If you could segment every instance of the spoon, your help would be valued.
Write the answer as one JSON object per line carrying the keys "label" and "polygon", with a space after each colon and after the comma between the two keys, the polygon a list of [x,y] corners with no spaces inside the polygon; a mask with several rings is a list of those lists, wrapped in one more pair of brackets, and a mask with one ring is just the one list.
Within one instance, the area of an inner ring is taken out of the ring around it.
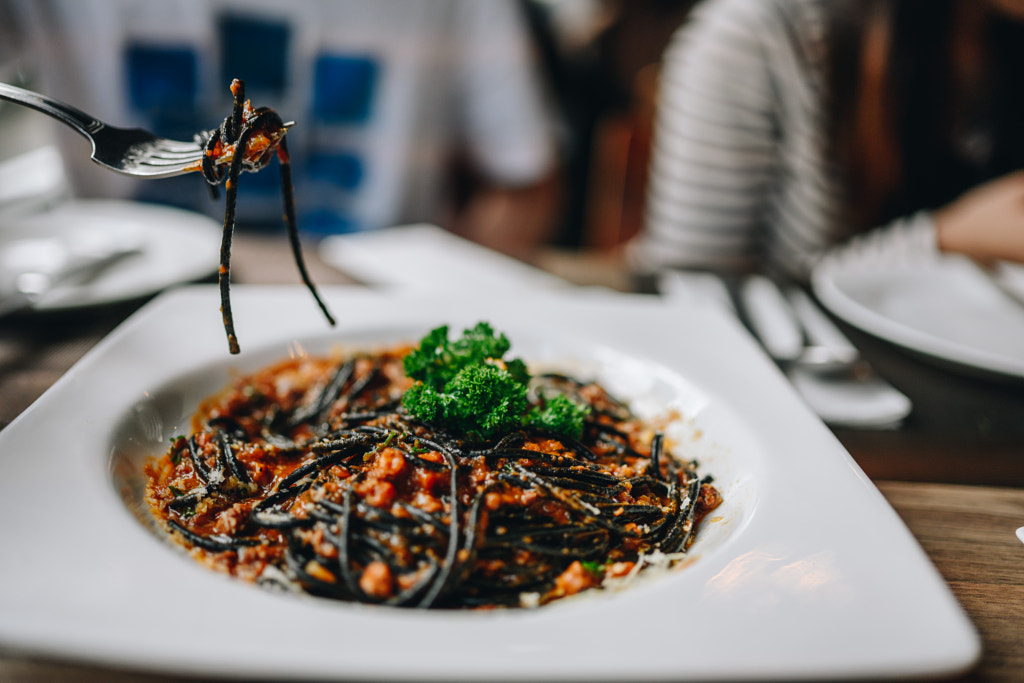
{"label": "spoon", "polygon": [[[115,264],[128,257],[142,252],[137,243],[119,244],[108,241],[73,247],[61,238],[22,239],[7,246],[3,255],[0,272],[0,316],[35,307],[51,291],[60,286],[83,285],[93,280]],[[8,270],[5,277],[2,270]]]}

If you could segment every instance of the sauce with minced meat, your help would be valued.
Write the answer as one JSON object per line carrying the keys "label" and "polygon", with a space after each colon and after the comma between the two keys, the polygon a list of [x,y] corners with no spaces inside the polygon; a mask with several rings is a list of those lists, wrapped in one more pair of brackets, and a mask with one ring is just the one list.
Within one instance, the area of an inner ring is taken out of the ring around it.
{"label": "sauce with minced meat", "polygon": [[[252,544],[219,552],[194,546],[177,534],[172,534],[200,563],[249,581],[257,581],[269,566],[285,567],[288,543],[283,530],[250,524],[250,515],[297,468],[312,461],[318,455],[267,438],[267,426],[316,403],[340,364],[340,357],[302,357],[286,359],[251,375],[238,378],[228,389],[203,401],[192,421],[194,457],[186,437],[177,437],[165,455],[146,464],[147,498],[157,519],[166,527],[172,521],[200,536],[220,539],[246,537]],[[416,452],[384,444],[352,462],[333,464],[318,476],[318,484],[298,494],[283,511],[302,521],[319,501],[342,502],[346,489],[364,505],[386,511],[399,520],[413,517],[406,505],[444,522],[449,510],[450,475],[444,454],[426,447]],[[506,464],[476,457],[462,461],[458,476],[460,509],[469,510],[477,493],[483,492],[479,526],[499,537],[507,531],[501,524],[487,529],[489,517],[503,510],[520,509],[556,524],[572,524],[572,508],[534,488],[496,485]],[[408,348],[403,347],[355,358],[352,383],[376,373],[363,391],[353,397],[343,394],[326,406],[317,421],[305,421],[283,430],[280,435],[297,444],[318,439],[320,424],[341,425],[348,415],[398,401],[411,382],[404,374],[401,361]],[[602,471],[623,480],[615,500],[625,506],[664,505],[666,501],[646,490],[635,495],[630,480],[648,470],[652,427],[634,418],[616,421],[601,412],[614,412],[615,402],[596,383],[582,386],[578,394],[596,409],[597,419],[614,425],[627,439],[636,456],[624,457],[599,442],[589,444]],[[389,562],[373,559],[356,568],[358,588],[370,601],[383,601],[415,586],[427,569],[396,574]],[[329,586],[340,582],[338,574],[327,567],[339,557],[337,538],[319,523],[293,532],[316,556],[301,568],[310,578]],[[518,462],[530,467],[529,451],[561,459],[561,466],[578,471],[591,466],[578,460],[569,444],[555,437],[530,436],[520,446],[528,456]],[[561,570],[545,600],[574,594],[599,585],[599,578],[576,560]],[[628,536],[609,552],[605,562],[607,576],[625,576],[632,570],[642,547],[638,539]],[[237,478],[217,462],[222,451],[218,430],[228,424],[233,432],[232,450],[245,475]],[[216,493],[202,497],[194,506],[176,507],[175,500],[212,485],[204,481],[192,457],[201,458],[202,470],[220,472],[223,481],[214,482]],[[694,524],[722,502],[718,490],[708,482],[700,485]],[[399,561],[415,562],[413,541],[385,534],[381,540]],[[500,575],[507,560],[477,556],[472,569],[484,576]],[[365,423],[382,428],[395,427],[395,415],[388,413]],[[534,553],[516,550],[511,557],[525,566],[538,561]],[[401,424],[424,438],[436,438],[424,425]],[[630,522],[624,528],[641,531],[642,524]],[[465,560],[468,550],[462,549],[456,559]],[[610,511],[613,517],[623,514],[621,508]]]}

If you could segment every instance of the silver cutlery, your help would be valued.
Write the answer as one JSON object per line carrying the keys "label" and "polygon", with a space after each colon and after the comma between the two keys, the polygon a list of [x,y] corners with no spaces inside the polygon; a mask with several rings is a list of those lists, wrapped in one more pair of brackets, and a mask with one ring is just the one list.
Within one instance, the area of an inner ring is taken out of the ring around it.
{"label": "silver cutlery", "polygon": [[804,352],[805,344],[804,336],[791,308],[776,285],[765,276],[755,275],[743,280],[739,285],[738,298],[742,312],[763,347],[776,362],[787,365],[798,362]]}
{"label": "silver cutlery", "polygon": [[779,365],[802,398],[824,421],[834,426],[865,428],[892,428],[898,426],[913,409],[910,400],[878,375],[861,357],[856,348],[807,294],[796,288],[784,293],[767,277],[756,275],[748,278],[740,284],[737,298],[754,334],[768,353]]}
{"label": "silver cutlery", "polygon": [[740,295],[749,321],[763,346],[776,361],[787,366],[796,366],[824,374],[838,374],[852,371],[862,362],[859,351],[839,330],[803,290],[793,287],[784,293],[770,280],[763,276],[753,276],[742,282]]}
{"label": "silver cutlery", "polygon": [[35,307],[48,294],[59,287],[88,284],[119,262],[142,251],[138,244],[111,244],[93,245],[89,248],[71,248],[59,238],[39,238],[22,240],[7,247],[4,256],[13,257],[14,264],[0,264],[3,268],[0,272],[0,316]]}
{"label": "silver cutlery", "polygon": [[128,129],[111,126],[70,105],[44,95],[0,82],[0,99],[26,106],[48,115],[74,129],[90,141],[92,148],[91,158],[97,163],[113,171],[128,175],[150,178],[162,178],[185,174],[188,166],[202,159],[203,149],[196,141],[189,142],[166,139],[139,128]]}
{"label": "silver cutlery", "polygon": [[808,294],[795,286],[787,291],[786,295],[793,312],[805,335],[805,345],[797,361],[803,366],[824,373],[837,373],[853,371],[867,363],[862,360],[859,351],[812,300]]}

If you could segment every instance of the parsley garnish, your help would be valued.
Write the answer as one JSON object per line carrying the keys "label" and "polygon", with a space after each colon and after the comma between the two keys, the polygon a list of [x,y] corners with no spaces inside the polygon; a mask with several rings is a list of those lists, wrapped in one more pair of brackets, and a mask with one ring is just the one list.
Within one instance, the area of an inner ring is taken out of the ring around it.
{"label": "parsley garnish", "polygon": [[530,408],[527,395],[530,376],[522,359],[504,359],[511,346],[505,334],[497,334],[487,322],[478,322],[474,327],[464,331],[461,337],[450,341],[448,325],[430,331],[404,360],[405,373],[417,382],[403,395],[403,405],[414,416],[428,423],[482,438],[492,437],[522,426],[531,426],[578,438],[590,408],[575,403],[563,395],[547,398],[543,406]]}

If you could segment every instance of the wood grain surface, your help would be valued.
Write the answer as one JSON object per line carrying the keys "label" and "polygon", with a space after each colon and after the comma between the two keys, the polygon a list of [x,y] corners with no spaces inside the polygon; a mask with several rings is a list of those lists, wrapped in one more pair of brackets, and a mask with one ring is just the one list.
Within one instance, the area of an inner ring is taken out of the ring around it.
{"label": "wood grain surface", "polygon": [[1016,537],[1015,530],[1024,525],[1024,489],[884,481],[875,483],[901,517],[946,581],[981,634],[984,649],[981,663],[968,680],[1024,681],[1024,544]]}

